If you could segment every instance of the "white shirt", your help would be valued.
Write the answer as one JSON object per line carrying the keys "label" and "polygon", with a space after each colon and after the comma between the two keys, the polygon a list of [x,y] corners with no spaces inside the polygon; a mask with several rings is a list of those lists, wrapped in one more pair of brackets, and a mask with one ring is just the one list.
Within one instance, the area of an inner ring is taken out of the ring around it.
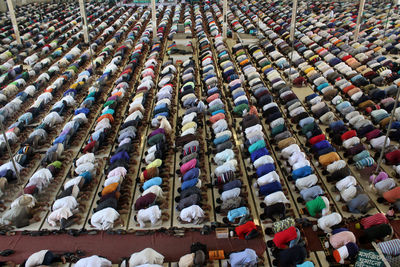
{"label": "white shirt", "polygon": [[152,186],[144,191],[143,190],[142,196],[147,195],[145,194],[151,193],[155,194],[157,197],[158,198],[163,197],[163,191],[161,187],[157,185],[154,185]]}
{"label": "white shirt", "polygon": [[[382,149],[383,145],[384,146],[385,141],[385,137],[384,135],[379,137],[378,137],[370,140],[370,143],[373,148],[378,149]],[[385,146],[386,147],[390,145],[390,139],[388,136]]]}
{"label": "white shirt", "polygon": [[353,186],[357,185],[357,181],[356,181],[355,177],[351,176],[347,176],[336,183],[336,187],[339,192],[340,192],[351,186]]}
{"label": "white shirt", "polygon": [[[52,176],[49,170],[47,168],[43,168],[35,173],[29,180],[29,182],[27,186],[36,185],[39,190],[41,191],[41,190],[49,185],[53,177]],[[49,173],[45,172],[42,172],[42,170],[47,170],[50,174],[51,176],[47,175]]]}
{"label": "white shirt", "polygon": [[194,120],[193,119],[197,116],[197,113],[193,112],[191,113],[186,115],[182,118],[182,122],[181,125],[184,126],[185,124],[190,122]]}
{"label": "white shirt", "polygon": [[325,233],[329,233],[332,231],[331,228],[333,226],[340,223],[342,220],[342,216],[338,213],[335,212],[325,216],[321,217],[317,222],[319,228],[323,230],[324,230]]}
{"label": "white shirt", "polygon": [[47,126],[52,127],[56,124],[60,124],[59,123],[63,122],[63,118],[56,112],[52,112],[46,116],[43,120],[43,123],[49,125]]}
{"label": "white shirt", "polygon": [[91,223],[96,229],[101,230],[108,230],[108,229],[113,227],[114,221],[118,219],[120,215],[119,214],[115,209],[111,208],[105,208],[93,214],[91,218]]}
{"label": "white shirt", "polygon": [[[151,264],[162,265],[164,260],[164,256],[153,249],[151,248],[146,248],[139,252],[137,252],[132,254],[129,260],[129,267],[145,265],[145,266],[149,266],[147,264]],[[122,262],[121,267],[125,267],[126,265],[126,261]]]}
{"label": "white shirt", "polygon": [[111,126],[110,122],[108,118],[104,118],[99,122],[98,122],[95,128],[95,131],[102,129],[106,129],[111,128]]}
{"label": "white shirt", "polygon": [[82,155],[76,162],[76,166],[78,166],[85,163],[94,163],[95,161],[95,157],[93,153],[89,153]]}
{"label": "white shirt", "polygon": [[255,161],[254,161],[253,165],[255,169],[256,169],[261,166],[269,163],[274,163],[274,159],[272,157],[268,155],[265,155],[259,158]]}
{"label": "white shirt", "polygon": [[111,267],[112,265],[111,261],[108,260],[104,258],[102,258],[96,255],[93,255],[93,256],[80,259],[79,261],[75,263],[74,267]]}
{"label": "white shirt", "polygon": [[67,196],[56,200],[53,204],[52,209],[54,211],[63,208],[67,208],[71,210],[73,210],[77,208],[78,207],[78,203],[76,199],[72,196]]}
{"label": "white shirt", "polygon": [[107,177],[109,178],[113,176],[120,176],[125,177],[126,173],[127,175],[127,170],[123,167],[118,167],[109,172]]}
{"label": "white shirt", "polygon": [[345,167],[346,167],[347,164],[346,163],[344,160],[340,160],[336,161],[332,163],[327,166],[327,171],[330,173],[332,173]]}
{"label": "white shirt", "polygon": [[360,139],[359,138],[355,136],[355,137],[350,138],[345,140],[346,141],[343,141],[342,145],[347,149],[359,143],[360,143]]}
{"label": "white shirt", "polygon": [[155,225],[157,222],[161,217],[161,211],[158,205],[154,205],[146,209],[142,209],[138,211],[137,216],[137,220],[140,225],[141,229],[145,227],[145,223],[146,221],[150,221],[152,225]]}
{"label": "white shirt", "polygon": [[342,198],[345,202],[347,202],[354,198],[356,196],[357,192],[357,188],[353,185],[349,187],[341,191],[340,190],[340,194]]}
{"label": "white shirt", "polygon": [[73,215],[73,213],[69,208],[65,207],[52,211],[54,212],[51,212],[47,219],[48,222],[50,226],[54,227],[58,224],[56,223],[62,219],[67,219]]}
{"label": "white shirt", "polygon": [[258,132],[262,131],[262,126],[259,124],[255,124],[257,125],[254,125],[245,129],[245,134],[246,136],[251,133],[254,132]]}
{"label": "white shirt", "polygon": [[264,203],[268,206],[278,203],[289,203],[288,199],[286,197],[282,191],[278,191],[273,193],[269,195],[267,195],[264,199]]}
{"label": "white shirt", "polygon": [[291,144],[291,145],[285,148],[281,151],[281,155],[285,158],[288,159],[292,154],[296,152],[300,152],[301,151],[299,146],[296,144]]}
{"label": "white shirt", "polygon": [[307,176],[296,180],[295,184],[299,191],[303,190],[304,189],[309,188],[315,185],[318,181],[318,179],[316,175],[314,174],[312,174]]}
{"label": "white shirt", "polygon": [[305,158],[305,153],[303,152],[297,151],[299,152],[295,152],[289,157],[288,162],[291,166],[292,166],[300,160],[306,159]]}
{"label": "white shirt", "polygon": [[166,118],[165,116],[158,116],[157,118],[160,122],[159,128],[163,128],[164,129],[166,133],[170,133],[172,132],[172,128],[169,122]]}
{"label": "white shirt", "polygon": [[214,156],[214,160],[217,165],[221,165],[225,163],[225,162],[235,158],[235,155],[232,149],[225,149],[225,150],[218,153]]}
{"label": "white shirt", "polygon": [[189,222],[189,223],[192,222],[196,224],[198,219],[203,218],[204,216],[204,211],[197,205],[192,205],[192,206],[182,209],[180,213],[180,217],[182,221]]}
{"label": "white shirt", "polygon": [[220,197],[223,202],[225,202],[230,199],[233,198],[238,197],[240,195],[241,189],[239,188],[234,188],[223,192]]}
{"label": "white shirt", "polygon": [[228,135],[230,139],[231,135],[232,137],[232,132],[230,130],[226,130],[221,132],[220,132],[215,135],[215,139],[225,135]]}
{"label": "white shirt", "polygon": [[293,165],[292,168],[294,170],[301,168],[305,166],[310,166],[310,162],[308,160],[302,159],[304,160],[300,160]]}
{"label": "white shirt", "polygon": [[49,250],[42,250],[32,254],[27,260],[25,264],[26,267],[33,267],[41,265],[43,262],[45,255]]}
{"label": "white shirt", "polygon": [[279,181],[279,175],[275,172],[277,171],[272,171],[258,178],[256,183],[253,185],[256,189],[256,187],[260,187],[266,184],[267,184],[271,183],[275,181]]}
{"label": "white shirt", "polygon": [[236,171],[237,161],[233,159],[232,160],[225,162],[223,165],[219,166],[215,169],[214,174],[217,176],[219,176],[226,172],[231,171],[235,172]]}
{"label": "white shirt", "polygon": [[121,183],[123,179],[121,176],[114,176],[107,178],[104,183],[104,187],[105,187],[111,184],[116,183]]}
{"label": "white shirt", "polygon": [[228,129],[228,124],[226,120],[225,119],[221,119],[219,120],[213,124],[212,125],[212,129],[213,127],[214,134],[216,134],[225,130]]}
{"label": "white shirt", "polygon": [[83,163],[76,167],[75,171],[78,175],[83,173],[87,171],[91,173],[94,171],[95,167],[93,163],[87,162],[85,163]]}
{"label": "white shirt", "polygon": [[71,179],[64,184],[64,190],[70,187],[71,186],[75,185],[79,186],[80,183],[83,178],[82,176],[78,176],[76,177]]}

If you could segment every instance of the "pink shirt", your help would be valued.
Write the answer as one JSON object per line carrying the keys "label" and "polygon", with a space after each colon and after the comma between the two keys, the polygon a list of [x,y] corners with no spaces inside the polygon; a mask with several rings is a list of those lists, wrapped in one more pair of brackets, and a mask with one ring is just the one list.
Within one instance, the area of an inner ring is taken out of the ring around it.
{"label": "pink shirt", "polygon": [[183,175],[188,171],[191,169],[196,167],[197,163],[197,159],[192,159],[181,166],[180,169],[181,174]]}
{"label": "pink shirt", "polygon": [[344,231],[330,236],[329,241],[333,248],[336,249],[340,247],[344,246],[348,243],[352,242],[355,243],[356,241],[355,235],[352,232],[348,231]]}

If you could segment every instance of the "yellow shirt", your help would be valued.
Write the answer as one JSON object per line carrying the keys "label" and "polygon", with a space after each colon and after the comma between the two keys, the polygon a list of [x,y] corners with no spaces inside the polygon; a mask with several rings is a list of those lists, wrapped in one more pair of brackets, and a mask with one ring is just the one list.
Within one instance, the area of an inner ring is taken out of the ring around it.
{"label": "yellow shirt", "polygon": [[157,159],[153,161],[145,167],[147,168],[145,169],[149,169],[155,167],[157,168],[161,166],[162,165],[162,161],[161,159]]}
{"label": "yellow shirt", "polygon": [[316,69],[313,68],[315,67],[309,67],[311,68],[308,68],[304,71],[306,75],[307,74],[311,71]]}
{"label": "yellow shirt", "polygon": [[186,131],[188,129],[193,128],[197,129],[197,125],[196,123],[192,121],[193,122],[186,123],[181,129],[182,132]]}

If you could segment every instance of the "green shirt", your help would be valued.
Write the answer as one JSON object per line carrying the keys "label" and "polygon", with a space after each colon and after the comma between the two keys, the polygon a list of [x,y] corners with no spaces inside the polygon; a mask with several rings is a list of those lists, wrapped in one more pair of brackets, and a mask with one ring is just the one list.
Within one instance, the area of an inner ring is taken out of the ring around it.
{"label": "green shirt", "polygon": [[326,206],[324,201],[321,196],[319,196],[313,200],[309,201],[306,203],[306,207],[308,211],[311,216],[315,217],[317,213],[321,212]]}
{"label": "green shirt", "polygon": [[149,146],[152,146],[158,143],[162,140],[165,140],[165,135],[161,133],[154,135],[147,140],[149,141],[147,141]]}
{"label": "green shirt", "polygon": [[266,144],[264,139],[261,139],[249,146],[248,150],[250,154],[255,151],[261,148],[266,147]]}
{"label": "green shirt", "polygon": [[239,115],[242,115],[244,110],[247,110],[248,112],[249,108],[248,104],[242,103],[244,104],[241,104],[235,107],[233,111],[235,111],[233,112]]}
{"label": "green shirt", "polygon": [[285,129],[285,124],[281,124],[271,129],[271,133],[273,137],[274,136],[284,131]]}
{"label": "green shirt", "polygon": [[212,113],[217,110],[223,109],[224,107],[224,105],[223,104],[220,104],[212,106],[210,109],[207,110],[211,113]]}
{"label": "green shirt", "polygon": [[306,125],[302,128],[302,133],[303,135],[310,131],[314,129],[315,123],[313,122],[314,123],[310,123]]}
{"label": "green shirt", "polygon": [[105,107],[106,107],[115,103],[115,100],[110,100],[112,101],[108,101],[102,106]]}
{"label": "green shirt", "polygon": [[63,164],[59,161],[55,161],[50,164],[48,165],[54,166],[56,168],[60,169],[62,165]]}

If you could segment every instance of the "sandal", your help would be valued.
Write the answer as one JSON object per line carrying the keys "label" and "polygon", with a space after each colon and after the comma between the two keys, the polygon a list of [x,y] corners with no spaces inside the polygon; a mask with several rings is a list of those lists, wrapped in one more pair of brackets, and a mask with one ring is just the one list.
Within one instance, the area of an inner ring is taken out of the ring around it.
{"label": "sandal", "polygon": [[15,251],[10,249],[6,249],[0,252],[0,256],[6,257],[11,255],[15,253]]}
{"label": "sandal", "polygon": [[16,234],[16,232],[14,231],[9,231],[5,234],[8,236],[15,236]]}
{"label": "sandal", "polygon": [[115,234],[120,235],[125,235],[128,233],[123,229],[116,229],[118,230],[114,231]]}
{"label": "sandal", "polygon": [[98,231],[96,230],[90,230],[92,231],[88,231],[87,234],[90,235],[97,235],[98,233]]}

